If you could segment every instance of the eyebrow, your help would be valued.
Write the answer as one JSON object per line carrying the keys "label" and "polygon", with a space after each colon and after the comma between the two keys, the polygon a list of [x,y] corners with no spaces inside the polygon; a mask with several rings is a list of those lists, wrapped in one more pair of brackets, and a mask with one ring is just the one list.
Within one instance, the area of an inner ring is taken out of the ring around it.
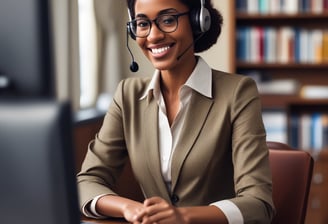
{"label": "eyebrow", "polygon": [[[172,13],[176,13],[179,12],[175,9],[173,8],[170,8],[162,10],[158,13],[158,17],[160,15]],[[135,18],[136,17],[137,19],[137,17],[141,18],[139,17],[144,18],[148,18],[145,14],[139,13],[141,14],[136,14]]]}

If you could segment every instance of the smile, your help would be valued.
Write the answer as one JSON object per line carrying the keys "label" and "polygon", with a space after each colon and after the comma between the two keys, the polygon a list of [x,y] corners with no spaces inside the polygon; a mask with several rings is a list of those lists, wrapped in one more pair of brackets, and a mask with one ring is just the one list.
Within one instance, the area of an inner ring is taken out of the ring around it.
{"label": "smile", "polygon": [[161,54],[167,51],[172,47],[168,46],[164,46],[166,47],[156,48],[152,48],[150,49],[153,54]]}

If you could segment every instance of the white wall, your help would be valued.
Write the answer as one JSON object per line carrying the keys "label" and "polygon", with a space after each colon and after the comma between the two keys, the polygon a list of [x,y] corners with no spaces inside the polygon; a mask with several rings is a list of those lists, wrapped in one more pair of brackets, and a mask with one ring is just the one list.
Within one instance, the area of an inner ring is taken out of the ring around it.
{"label": "white wall", "polygon": [[232,10],[232,5],[230,0],[213,0],[214,5],[221,13],[223,17],[223,22],[222,33],[218,40],[218,42],[207,51],[200,54],[209,63],[211,67],[216,69],[228,72],[232,72],[234,68],[231,68],[231,58],[233,55],[233,49],[231,48],[232,42],[234,39],[231,34],[231,30],[234,26],[234,21],[230,19]]}

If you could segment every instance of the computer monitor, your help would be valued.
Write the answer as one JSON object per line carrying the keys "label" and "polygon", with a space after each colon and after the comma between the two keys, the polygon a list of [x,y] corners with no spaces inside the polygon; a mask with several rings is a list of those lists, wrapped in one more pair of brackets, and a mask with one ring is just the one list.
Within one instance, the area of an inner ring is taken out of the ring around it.
{"label": "computer monitor", "polygon": [[53,98],[55,94],[53,82],[53,71],[52,38],[50,12],[50,0],[1,0],[0,3],[0,98],[11,96],[18,97],[34,97]]}
{"label": "computer monitor", "polygon": [[18,101],[0,101],[0,178],[1,182],[0,187],[0,222],[14,224],[76,224],[80,223],[80,213],[78,207],[78,200],[75,173],[75,167],[73,155],[71,110],[69,103],[50,102],[40,101],[35,102],[27,101],[16,102]]}

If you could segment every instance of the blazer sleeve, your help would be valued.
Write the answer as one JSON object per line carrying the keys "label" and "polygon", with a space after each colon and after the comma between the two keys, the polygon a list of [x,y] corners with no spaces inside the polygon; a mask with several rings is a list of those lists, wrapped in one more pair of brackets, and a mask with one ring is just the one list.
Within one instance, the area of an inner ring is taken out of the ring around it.
{"label": "blazer sleeve", "polygon": [[80,201],[80,206],[81,208],[87,203],[97,196],[104,194],[112,194],[116,195],[115,191],[113,190],[116,182],[122,171],[128,156],[124,137],[123,126],[121,111],[121,99],[122,81],[118,87],[113,100],[104,118],[103,124],[99,132],[89,144],[87,153],[82,165],[81,171],[77,174],[77,179]]}
{"label": "blazer sleeve", "polygon": [[269,223],[273,216],[274,212],[274,207],[272,199],[272,184],[271,173],[269,163],[269,152],[266,143],[266,135],[262,119],[262,113],[261,104],[257,88],[255,82],[251,79],[247,77],[241,79],[232,96],[231,114],[232,128],[232,156],[234,167],[234,177],[236,197],[230,200],[239,207],[243,215],[245,223]]}

